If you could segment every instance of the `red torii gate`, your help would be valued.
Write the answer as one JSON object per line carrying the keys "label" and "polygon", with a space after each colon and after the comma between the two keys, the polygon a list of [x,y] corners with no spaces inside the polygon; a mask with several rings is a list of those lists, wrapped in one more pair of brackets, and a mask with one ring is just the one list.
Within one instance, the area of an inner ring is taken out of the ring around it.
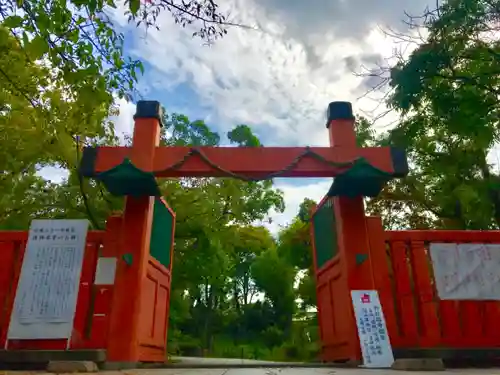
{"label": "red torii gate", "polygon": [[[375,196],[389,179],[406,176],[408,167],[405,151],[391,147],[357,148],[352,108],[349,102],[333,102],[328,105],[327,120],[330,142],[329,147],[159,147],[162,112],[160,103],[155,101],[138,101],[136,113],[132,147],[93,147],[84,149],[80,169],[83,176],[101,180],[112,194],[127,196],[121,231],[121,253],[126,256],[118,261],[113,304],[110,319],[109,341],[107,347],[107,362],[117,362],[162,361],[163,353],[153,346],[141,345],[141,313],[155,304],[148,299],[155,299],[145,289],[153,208],[155,196],[160,196],[155,177],[233,177],[248,180],[267,179],[277,177],[336,177],[327,195],[335,197],[335,215],[338,237],[338,247],[346,272],[356,266],[356,254],[369,247],[363,200],[363,196]],[[346,289],[366,289],[367,285],[374,285],[369,272],[365,272],[365,278],[348,279]],[[369,258],[361,267],[371,267]]]}

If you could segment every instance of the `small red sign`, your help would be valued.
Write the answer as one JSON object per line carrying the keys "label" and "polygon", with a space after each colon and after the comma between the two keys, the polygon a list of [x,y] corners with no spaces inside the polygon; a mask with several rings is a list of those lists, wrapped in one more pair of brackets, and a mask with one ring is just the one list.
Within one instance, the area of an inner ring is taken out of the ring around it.
{"label": "small red sign", "polygon": [[361,302],[365,304],[366,303],[370,303],[370,296],[367,294],[365,294],[361,296]]}

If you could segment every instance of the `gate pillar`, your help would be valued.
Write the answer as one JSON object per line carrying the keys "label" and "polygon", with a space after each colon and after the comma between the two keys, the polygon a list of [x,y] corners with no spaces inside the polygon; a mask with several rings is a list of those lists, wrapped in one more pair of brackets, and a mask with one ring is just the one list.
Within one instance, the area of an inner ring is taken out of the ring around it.
{"label": "gate pillar", "polygon": [[[107,362],[137,363],[140,358],[140,341],[141,295],[143,291],[142,285],[146,277],[148,263],[154,201],[155,196],[139,195],[135,197],[128,195],[126,201],[123,219],[114,293],[110,317],[107,351]],[[137,106],[131,151],[129,157],[134,166],[143,170],[153,170],[155,148],[159,145],[160,135],[160,103],[151,101],[139,101]]]}
{"label": "gate pillar", "polygon": [[[369,242],[363,196],[350,197],[346,196],[335,196],[333,200],[337,237],[338,252],[341,257],[347,277],[349,291],[355,289],[373,289],[374,285],[369,255]],[[357,147],[355,128],[355,119],[353,115],[351,103],[347,102],[331,102],[328,109],[328,122],[327,126],[329,131],[330,147],[346,149],[346,155],[350,150],[354,151]]]}
{"label": "gate pillar", "polygon": [[[343,301],[349,301],[348,305],[343,307],[344,315],[342,321],[345,326],[342,331],[348,347],[346,352],[350,353],[350,360],[361,360],[361,353],[353,308],[351,302],[350,291],[358,289],[374,289],[374,284],[369,253],[369,242],[363,196],[341,196],[329,198],[333,207],[334,221],[332,230],[336,232],[337,242],[337,251],[342,281],[342,288],[345,288]],[[355,119],[353,115],[351,103],[347,102],[331,102],[328,108],[328,120],[327,125],[329,132],[330,146],[335,148],[344,149],[346,154],[352,153],[354,156],[357,145],[355,129]],[[335,296],[331,296],[334,304]]]}

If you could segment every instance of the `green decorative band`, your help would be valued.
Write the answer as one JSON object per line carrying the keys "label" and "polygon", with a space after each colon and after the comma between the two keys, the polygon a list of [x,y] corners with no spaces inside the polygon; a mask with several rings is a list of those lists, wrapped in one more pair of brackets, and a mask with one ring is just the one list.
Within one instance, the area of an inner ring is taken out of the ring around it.
{"label": "green decorative band", "polygon": [[86,177],[93,177],[102,182],[112,194],[121,196],[125,195],[140,196],[161,196],[154,175],[181,168],[191,157],[196,156],[200,158],[215,171],[225,176],[247,181],[261,181],[280,177],[288,172],[293,171],[304,158],[312,158],[326,165],[344,170],[336,176],[327,196],[361,196],[374,197],[380,192],[388,181],[395,177],[404,177],[408,172],[408,167],[405,151],[394,148],[390,148],[394,171],[390,173],[381,170],[373,166],[364,157],[344,162],[335,162],[328,160],[306,147],[290,164],[281,170],[269,174],[260,178],[254,178],[243,175],[237,174],[214,163],[198,148],[192,148],[178,161],[168,167],[158,171],[146,172],[136,167],[127,158],[121,164],[107,171],[96,174],[94,173],[95,163],[97,159],[98,148],[85,148],[80,166],[80,173]]}
{"label": "green decorative band", "polygon": [[146,172],[136,167],[127,157],[120,165],[116,166],[109,170],[98,174],[95,178],[103,184],[112,195],[119,196],[133,196],[137,197],[142,196],[160,196],[161,194],[155,178],[154,174],[150,172]]}
{"label": "green decorative band", "polygon": [[354,197],[358,196],[373,197],[377,196],[389,180],[393,178],[392,174],[383,171],[373,166],[364,159],[359,159],[352,167],[334,178],[333,182],[327,194],[328,197],[337,196],[341,196]]}

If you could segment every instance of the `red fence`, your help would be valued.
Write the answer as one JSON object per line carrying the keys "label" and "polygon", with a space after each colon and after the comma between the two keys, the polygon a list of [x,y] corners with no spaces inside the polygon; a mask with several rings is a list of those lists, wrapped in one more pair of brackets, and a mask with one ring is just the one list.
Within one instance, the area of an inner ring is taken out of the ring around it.
{"label": "red fence", "polygon": [[[116,256],[119,228],[116,228],[117,222],[112,219],[108,221],[106,231],[90,231],[87,236],[87,240],[81,276],[72,336],[70,342],[69,349],[106,349],[109,318],[113,293],[113,285],[95,285],[94,281],[98,257],[109,257]],[[9,324],[28,236],[28,232],[21,231],[0,232],[0,347],[8,349],[27,349],[64,350],[67,346],[67,340],[10,340],[6,343]]]}
{"label": "red fence", "polygon": [[[312,222],[313,258],[315,267],[319,325],[322,344],[322,358],[327,361],[360,360],[361,354],[350,294],[353,284],[362,289],[374,289],[378,291],[386,320],[388,331],[395,356],[441,356],[444,352],[449,359],[466,355],[467,351],[480,349],[480,354],[488,352],[500,357],[500,332],[500,303],[496,301],[442,301],[437,297],[432,266],[428,249],[430,243],[500,243],[500,231],[441,231],[437,230],[419,231],[384,231],[379,217],[366,217],[368,249],[360,249],[360,254],[350,254],[336,247],[343,233],[337,233],[339,227],[335,221],[336,208],[325,199],[314,213]],[[333,220],[325,220],[332,216]]]}
{"label": "red fence", "polygon": [[383,231],[380,218],[368,218],[368,229],[371,242],[370,255],[375,286],[379,293],[386,318],[392,345],[396,348],[433,348],[440,347],[461,349],[482,348],[500,348],[500,303],[496,301],[443,301],[438,298],[428,249],[431,242],[447,243],[500,243],[500,231],[442,231],[436,230],[420,231]]}
{"label": "red fence", "polygon": [[[0,232],[0,349],[17,350],[27,349],[34,350],[65,350],[69,349],[106,350],[108,359],[114,360],[113,356],[124,342],[121,338],[123,333],[130,329],[123,321],[122,307],[127,309],[132,298],[140,298],[137,352],[137,359],[144,362],[165,361],[170,295],[171,274],[173,258],[173,242],[175,227],[175,214],[163,199],[157,197],[155,201],[151,231],[150,249],[147,254],[136,254],[135,258],[128,252],[133,251],[123,244],[123,217],[109,217],[104,231],[88,231],[72,333],[69,342],[65,339],[7,340],[8,330],[28,236],[28,231],[14,231]],[[96,275],[98,260],[102,257],[118,258],[115,279],[112,285],[96,285]],[[144,268],[138,258],[143,255],[146,263]],[[137,290],[138,295],[130,295],[127,291]],[[138,288],[132,288],[133,283],[137,283]]]}

